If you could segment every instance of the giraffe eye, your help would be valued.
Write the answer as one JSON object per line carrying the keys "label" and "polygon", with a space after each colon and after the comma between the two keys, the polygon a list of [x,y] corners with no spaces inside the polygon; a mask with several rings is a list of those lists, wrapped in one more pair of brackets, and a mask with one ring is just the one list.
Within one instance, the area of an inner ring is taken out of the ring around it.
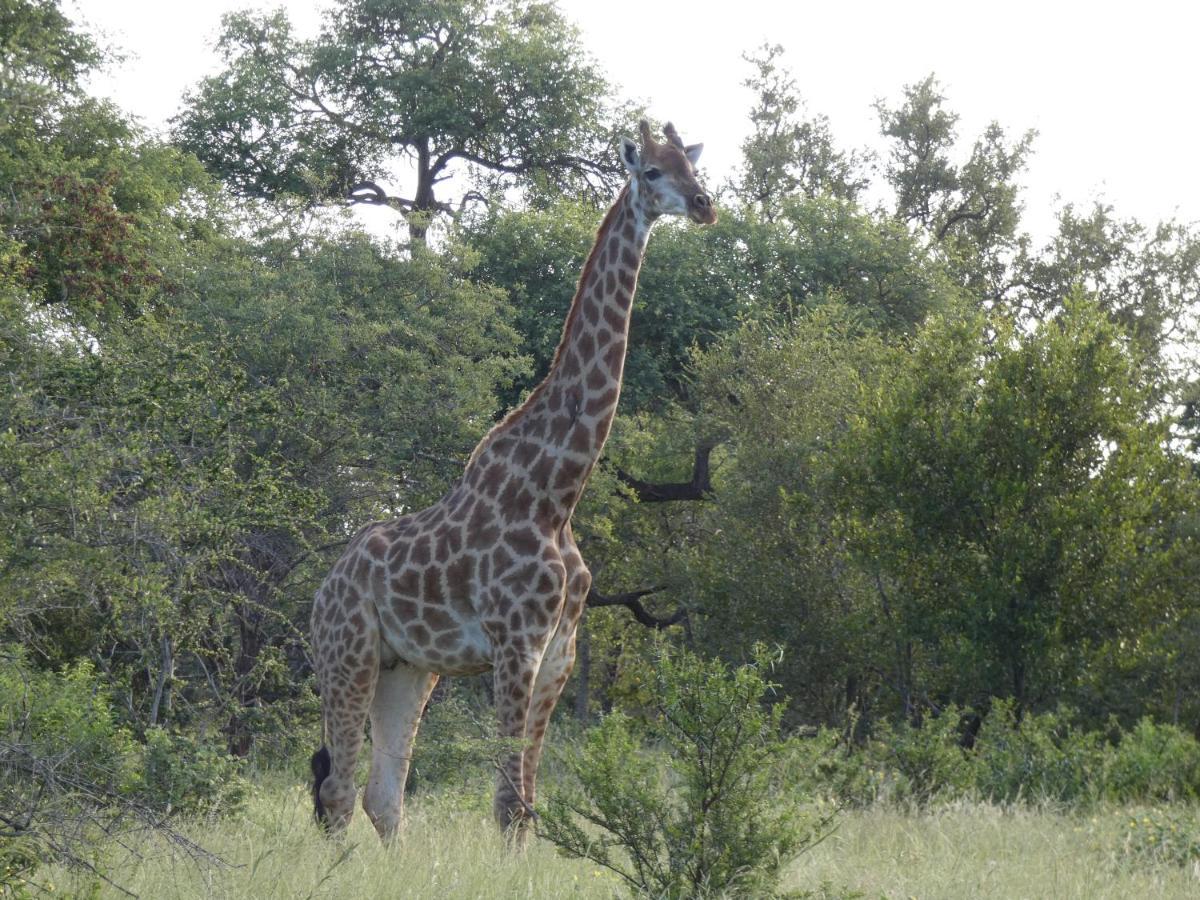
{"label": "giraffe eye", "polygon": [[645,170],[645,176],[648,181],[653,181],[659,178],[662,172],[657,168],[651,167]]}

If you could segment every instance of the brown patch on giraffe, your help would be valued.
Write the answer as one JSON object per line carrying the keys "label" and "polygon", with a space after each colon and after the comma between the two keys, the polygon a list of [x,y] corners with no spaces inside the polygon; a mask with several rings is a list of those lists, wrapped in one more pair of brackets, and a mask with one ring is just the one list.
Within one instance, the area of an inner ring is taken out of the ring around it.
{"label": "brown patch on giraffe", "polygon": [[414,643],[420,646],[430,645],[432,636],[429,630],[420,622],[416,622],[409,626],[406,633],[408,638]]}
{"label": "brown patch on giraffe", "polygon": [[508,571],[514,561],[511,553],[502,545],[497,545],[493,550],[491,555],[495,576],[499,577]]}
{"label": "brown patch on giraffe", "polygon": [[551,421],[550,432],[548,437],[551,442],[555,444],[562,444],[570,430],[574,421],[572,417],[568,415],[561,415],[556,417]]}
{"label": "brown patch on giraffe", "polygon": [[563,356],[563,360],[559,370],[565,378],[572,378],[579,374],[580,370],[580,364],[579,359],[575,352],[568,350]]}
{"label": "brown patch on giraffe", "polygon": [[615,294],[617,287],[616,277],[614,272],[610,270],[605,274],[604,290],[607,295]]}
{"label": "brown patch on giraffe", "polygon": [[510,437],[501,437],[492,442],[491,449],[493,456],[501,458],[507,457],[512,451],[516,443]]}
{"label": "brown patch on giraffe", "polygon": [[[444,599],[441,580],[441,570],[433,568],[429,568],[425,570],[423,581],[423,599],[428,604],[441,604]],[[427,617],[433,611],[427,607]]]}
{"label": "brown patch on giraffe", "polygon": [[622,232],[624,239],[631,242],[634,242],[636,238],[636,227],[634,222],[632,220],[625,222]]}
{"label": "brown patch on giraffe", "polygon": [[504,533],[504,539],[514,550],[518,555],[527,557],[536,555],[542,541],[541,537],[530,527],[519,528]]}
{"label": "brown patch on giraffe", "polygon": [[604,309],[604,319],[615,335],[621,335],[625,333],[626,321],[626,317],[613,308],[606,306]]}
{"label": "brown patch on giraffe", "polygon": [[598,448],[602,447],[606,441],[612,422],[612,415],[598,421],[596,427],[596,439]]}
{"label": "brown patch on giraffe", "polygon": [[593,391],[598,391],[605,387],[610,381],[610,376],[608,371],[600,365],[597,365],[592,367],[588,374],[586,382],[588,388]]}
{"label": "brown patch on giraffe", "polygon": [[481,501],[477,505],[466,527],[469,535],[468,546],[477,549],[482,549],[492,546],[499,537],[500,532],[494,520],[494,514],[489,505]]}
{"label": "brown patch on giraffe", "polygon": [[624,290],[617,290],[613,292],[613,299],[617,306],[623,313],[628,314],[632,301],[632,295],[628,292]]}
{"label": "brown patch on giraffe", "polygon": [[360,555],[354,568],[354,573],[352,577],[352,581],[363,583],[368,582],[372,565],[370,558],[364,555]]}
{"label": "brown patch on giraffe", "polygon": [[612,408],[616,405],[619,395],[618,388],[614,387],[602,393],[594,395],[586,402],[584,409],[585,413],[590,416],[595,416]]}
{"label": "brown patch on giraffe", "polygon": [[512,478],[499,499],[501,518],[508,524],[528,517],[533,500],[533,496],[519,479]]}
{"label": "brown patch on giraffe", "polygon": [[584,333],[578,339],[577,346],[580,357],[584,360],[590,359],[595,351],[595,342],[591,333]]}
{"label": "brown patch on giraffe", "polygon": [[411,561],[414,566],[424,566],[429,564],[432,559],[431,542],[430,534],[421,534],[413,541],[411,551]]}
{"label": "brown patch on giraffe", "polygon": [[599,312],[594,303],[585,303],[583,306],[583,313],[588,323],[594,326],[599,322]]}
{"label": "brown patch on giraffe", "polygon": [[562,459],[557,475],[554,486],[556,490],[577,486],[587,466],[567,459]]}
{"label": "brown patch on giraffe", "polygon": [[418,570],[410,568],[399,575],[392,578],[390,582],[390,586],[393,592],[404,597],[417,597],[420,589],[420,575]]}
{"label": "brown patch on giraffe", "polygon": [[625,354],[625,343],[622,339],[613,343],[604,354],[604,360],[613,376],[619,377],[623,369]]}
{"label": "brown patch on giraffe", "polygon": [[438,606],[431,606],[426,609],[424,621],[431,630],[438,632],[445,631],[452,628],[457,628],[459,623],[447,613],[445,609]]}
{"label": "brown patch on giraffe", "polygon": [[480,490],[483,495],[493,498],[497,495],[507,475],[507,470],[504,464],[497,461],[488,466],[481,479]]}
{"label": "brown patch on giraffe", "polygon": [[[531,440],[521,442],[513,456],[513,462],[527,469],[536,458],[540,450],[539,446]],[[539,425],[544,433],[544,420],[540,417],[538,418]]]}
{"label": "brown patch on giraffe", "polygon": [[618,272],[618,279],[625,290],[633,292],[636,282],[636,272],[629,270],[623,269]]}
{"label": "brown patch on giraffe", "polygon": [[539,569],[539,564],[535,562],[530,562],[512,571],[502,579],[502,583],[513,591],[516,596],[524,596],[530,588]]}
{"label": "brown patch on giraffe", "polygon": [[583,423],[577,423],[571,433],[568,445],[568,449],[577,453],[587,453],[593,448],[593,434],[591,428],[587,425]]}
{"label": "brown patch on giraffe", "polygon": [[475,560],[473,556],[463,554],[448,564],[445,570],[447,590],[452,605],[459,602],[465,602],[471,593],[472,583],[475,567]]}
{"label": "brown patch on giraffe", "polygon": [[621,264],[626,268],[635,271],[640,267],[641,261],[639,255],[630,247],[625,247],[621,256]]}
{"label": "brown patch on giraffe", "polygon": [[462,639],[462,631],[457,628],[439,635],[434,642],[434,646],[442,650],[451,650],[458,647]]}
{"label": "brown patch on giraffe", "polygon": [[555,459],[549,452],[543,452],[537,461],[529,470],[529,477],[531,482],[539,489],[543,490],[548,487],[550,478],[555,465]]}
{"label": "brown patch on giraffe", "polygon": [[368,540],[366,544],[368,553],[375,559],[381,561],[385,559],[389,548],[386,540],[376,531]]}
{"label": "brown patch on giraffe", "polygon": [[397,572],[402,568],[408,558],[409,550],[409,545],[407,541],[398,540],[392,544],[386,557],[386,564],[390,572]]}

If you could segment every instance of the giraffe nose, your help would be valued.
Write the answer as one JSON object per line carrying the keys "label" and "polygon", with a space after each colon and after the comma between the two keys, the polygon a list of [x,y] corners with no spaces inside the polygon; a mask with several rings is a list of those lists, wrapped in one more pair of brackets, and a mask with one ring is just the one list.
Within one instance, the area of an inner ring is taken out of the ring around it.
{"label": "giraffe nose", "polygon": [[693,202],[696,208],[703,210],[707,210],[711,205],[710,198],[705,194],[702,193],[695,196]]}

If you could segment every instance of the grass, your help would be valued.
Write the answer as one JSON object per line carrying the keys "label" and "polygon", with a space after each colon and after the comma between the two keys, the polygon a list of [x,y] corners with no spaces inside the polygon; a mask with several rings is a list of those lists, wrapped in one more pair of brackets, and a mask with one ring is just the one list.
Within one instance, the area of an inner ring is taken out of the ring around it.
{"label": "grass", "polygon": [[1018,806],[1009,808],[965,801],[921,812],[879,807],[842,814],[832,835],[789,868],[784,886],[797,891],[825,883],[871,898],[1052,898],[1056,900],[1146,897],[1159,899],[1200,897],[1200,868],[1195,859],[1156,853],[1145,810],[1110,809],[1084,814]]}
{"label": "grass", "polygon": [[[383,847],[360,807],[345,837],[331,841],[319,833],[311,818],[311,801],[305,786],[263,785],[238,817],[212,823],[195,823],[183,828],[184,834],[221,859],[223,864],[199,863],[156,842],[130,849],[110,847],[98,862],[106,877],[139,897],[169,900],[189,898],[241,898],[294,900],[337,897],[428,898],[613,898],[617,877],[585,863],[563,859],[548,844],[532,841],[526,854],[509,853],[490,816],[490,786],[480,785],[478,797],[447,794],[409,802],[407,831],[397,846]],[[93,877],[45,868],[35,877],[37,886],[53,885],[53,894],[71,896],[126,897]]]}
{"label": "grass", "polygon": [[[108,847],[97,860],[107,877],[138,896],[166,900],[189,898],[328,898],[348,896],[402,898],[611,898],[621,891],[617,877],[585,862],[564,859],[543,842],[533,842],[526,854],[510,854],[490,820],[488,788],[416,798],[410,803],[408,831],[398,846],[383,848],[360,809],[346,838],[334,842],[320,836],[311,821],[308,794],[302,785],[266,781],[237,818],[186,826],[185,833],[224,861],[223,865],[201,864],[152,842],[130,849]],[[958,803],[923,812],[881,807],[843,813],[832,836],[788,867],[783,887],[800,892],[828,886],[819,896],[889,898],[1166,898],[1200,897],[1200,854],[1168,838],[1182,828],[1200,842],[1197,811],[1109,809],[1085,815],[1024,807],[1005,808],[979,803]],[[90,877],[46,867],[35,882],[55,896],[125,896]]]}

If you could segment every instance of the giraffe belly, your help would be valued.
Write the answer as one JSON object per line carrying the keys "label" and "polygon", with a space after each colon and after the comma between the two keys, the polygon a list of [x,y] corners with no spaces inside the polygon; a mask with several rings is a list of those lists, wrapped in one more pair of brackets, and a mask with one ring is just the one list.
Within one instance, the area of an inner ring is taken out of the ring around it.
{"label": "giraffe belly", "polygon": [[[493,651],[491,643],[478,621],[456,622],[454,626],[443,632],[433,632],[426,624],[419,622],[407,622],[381,611],[381,637],[386,649],[390,650],[394,657],[420,669],[444,675],[467,675],[480,673],[492,669]],[[382,663],[389,662],[386,651]]]}

